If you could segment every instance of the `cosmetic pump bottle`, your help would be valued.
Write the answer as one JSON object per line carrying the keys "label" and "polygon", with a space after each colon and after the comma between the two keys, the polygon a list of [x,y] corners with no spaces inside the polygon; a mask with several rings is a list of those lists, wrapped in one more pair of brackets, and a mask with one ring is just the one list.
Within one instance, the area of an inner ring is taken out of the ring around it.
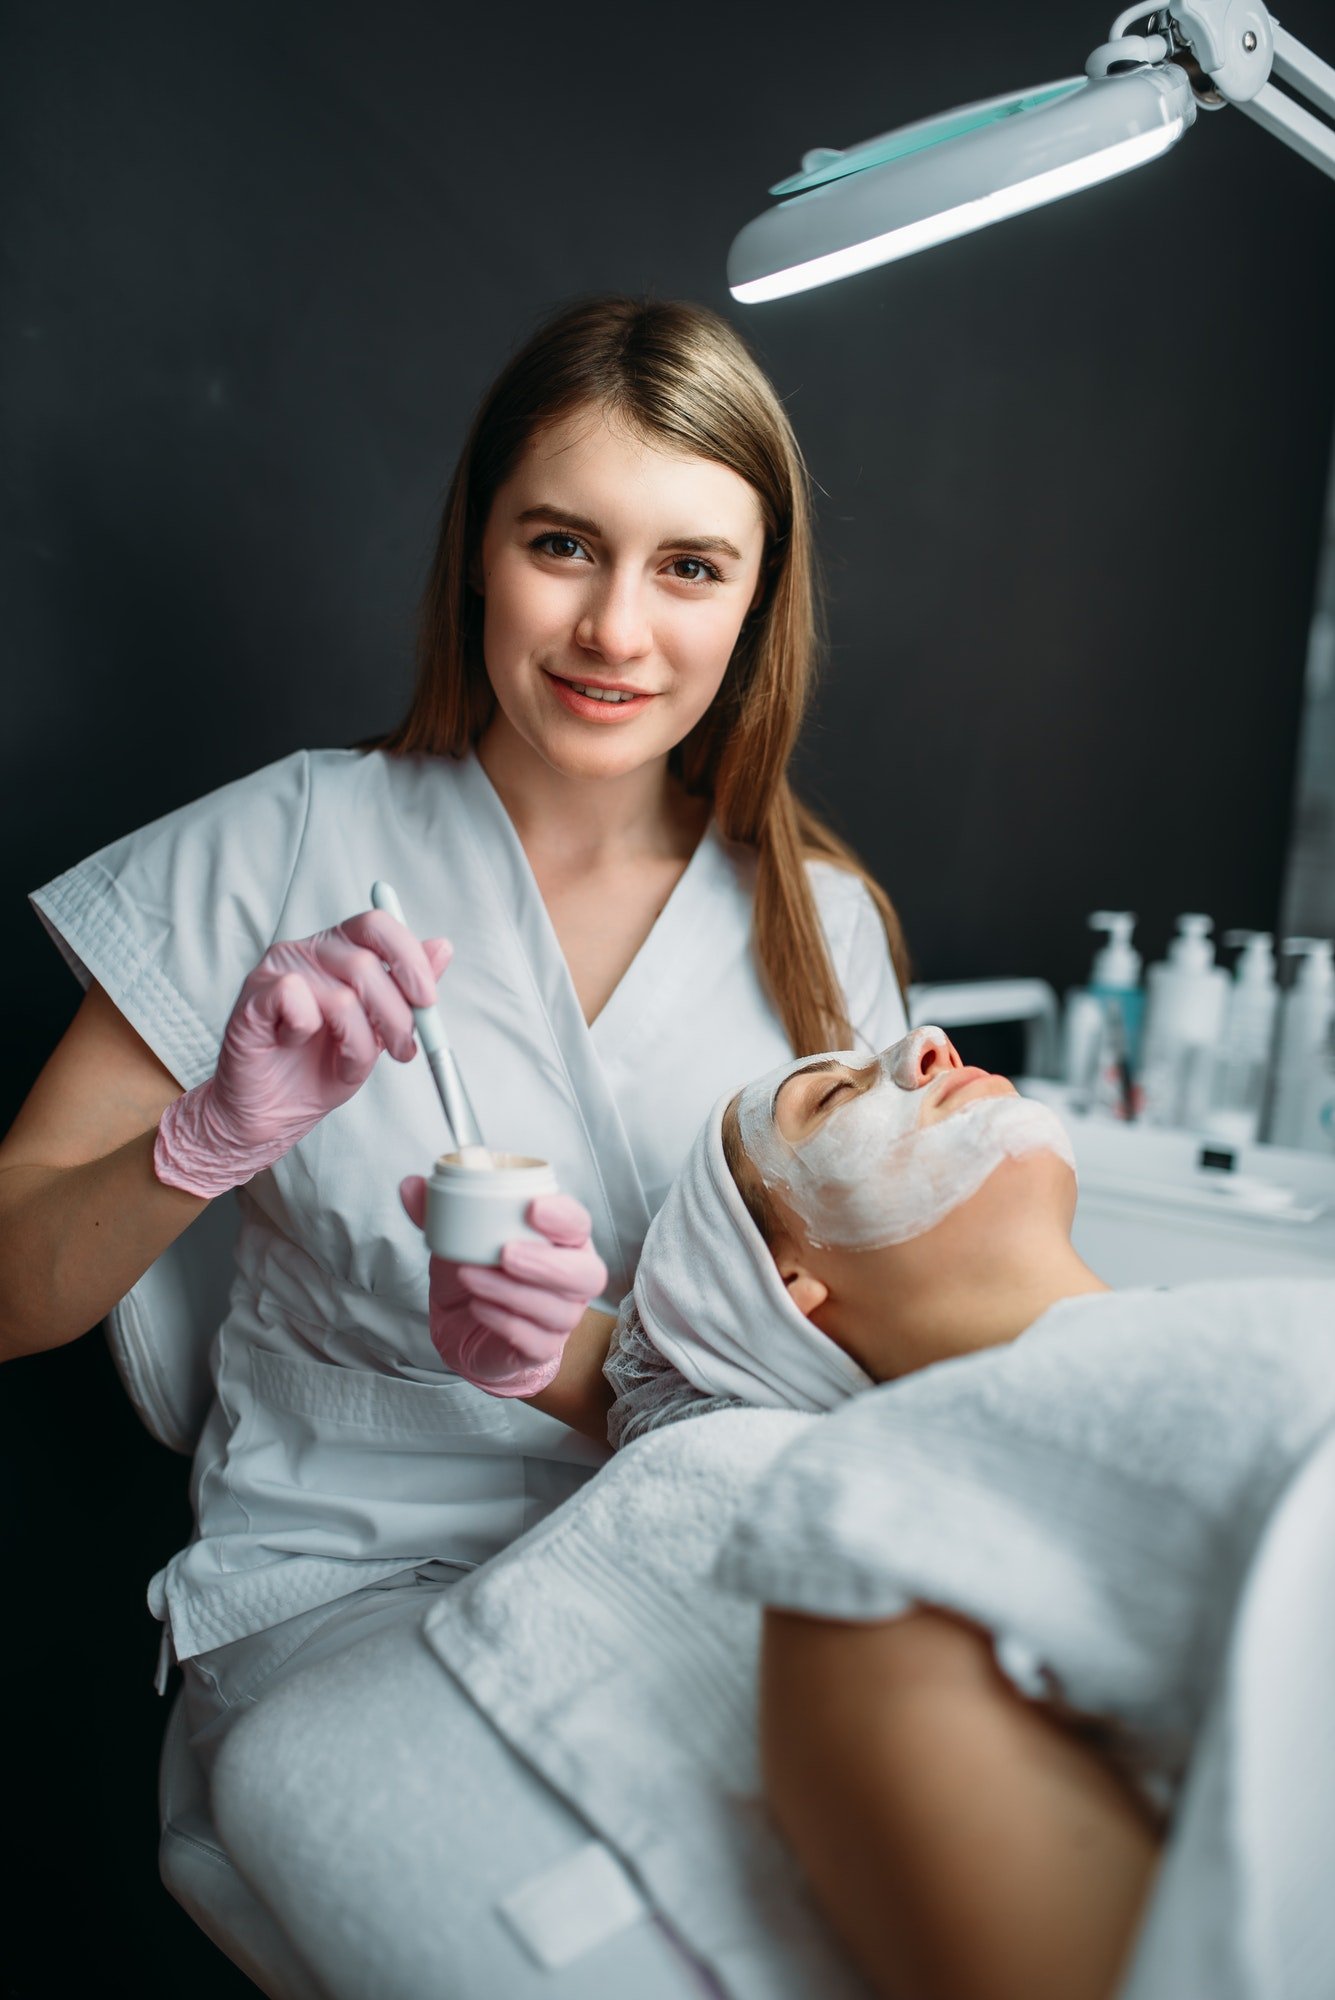
{"label": "cosmetic pump bottle", "polygon": [[1214,1058],[1221,1039],[1229,988],[1228,972],[1216,964],[1210,934],[1213,919],[1200,913],[1186,913],[1178,917],[1178,932],[1169,947],[1166,959],[1149,967],[1142,1061],[1143,1115],[1147,1123],[1161,1127],[1202,1129],[1208,1112]]}
{"label": "cosmetic pump bottle", "polygon": [[1272,1101],[1266,1136],[1273,1144],[1335,1155],[1335,954],[1330,940],[1296,937],[1283,940],[1282,951],[1302,954],[1297,972],[1281,1002]]}
{"label": "cosmetic pump bottle", "polygon": [[1239,1146],[1257,1141],[1266,1104],[1279,995],[1272,934],[1246,930],[1225,932],[1224,944],[1242,947],[1229,990],[1220,1045],[1214,1059],[1205,1129],[1212,1136]]}
{"label": "cosmetic pump bottle", "polygon": [[1135,1116],[1134,1074],[1139,1060],[1144,1001],[1141,983],[1141,956],[1131,943],[1135,914],[1100,910],[1089,915],[1088,928],[1108,932],[1107,940],[1095,954],[1088,983],[1068,995],[1064,1027],[1065,1071],[1072,1109],[1124,1120]]}

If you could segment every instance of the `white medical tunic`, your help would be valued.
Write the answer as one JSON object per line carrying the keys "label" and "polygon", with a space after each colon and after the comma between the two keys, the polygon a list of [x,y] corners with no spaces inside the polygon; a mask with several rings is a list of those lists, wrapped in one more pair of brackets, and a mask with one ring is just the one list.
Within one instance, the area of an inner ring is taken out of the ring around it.
{"label": "white medical tunic", "polygon": [[[83,983],[93,978],[186,1089],[210,1077],[240,985],[274,939],[306,937],[368,907],[373,880],[393,882],[416,934],[449,936],[455,955],[439,986],[442,1014],[488,1143],[551,1160],[561,1186],[590,1209],[595,1244],[609,1267],[608,1309],[629,1290],[647,1226],[713,1101],[791,1053],[751,951],[754,856],[709,828],[626,975],[590,1027],[514,826],[478,761],[337,751],[299,752],[116,841],[35,893],[34,905]],[[214,1648],[425,1560],[472,1566],[496,1552],[578,1486],[608,1454],[555,1420],[512,1400],[493,1399],[444,1370],[428,1338],[426,1247],[399,1204],[399,1179],[429,1169],[446,1140],[438,1102],[422,1058],[404,1066],[382,1058],[359,1093],[238,1193],[242,1217],[230,1303],[211,1353],[215,1395],[193,1463],[194,1538],[152,1581],[148,1598],[181,1659]],[[810,880],[858,1039],[873,1052],[906,1032],[905,1013],[874,904],[855,875],[813,863]]]}

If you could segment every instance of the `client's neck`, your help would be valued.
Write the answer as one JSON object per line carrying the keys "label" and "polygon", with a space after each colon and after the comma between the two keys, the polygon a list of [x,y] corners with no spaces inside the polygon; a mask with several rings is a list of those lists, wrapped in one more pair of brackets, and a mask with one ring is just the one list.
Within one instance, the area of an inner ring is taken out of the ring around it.
{"label": "client's neck", "polygon": [[900,1258],[893,1281],[869,1310],[823,1313],[812,1314],[817,1323],[850,1350],[876,1380],[893,1379],[944,1360],[1013,1341],[1061,1300],[1110,1290],[1074,1250],[1065,1232],[1057,1231],[1010,1246],[1001,1257],[975,1258],[966,1253],[947,1262],[937,1259],[919,1275]]}
{"label": "client's neck", "polygon": [[1001,1270],[991,1272],[983,1283],[965,1290],[950,1313],[960,1352],[1011,1342],[1030,1327],[1048,1310],[1070,1297],[1107,1292],[1110,1287],[1092,1271],[1063,1234],[1044,1247],[1041,1254],[1018,1255]]}

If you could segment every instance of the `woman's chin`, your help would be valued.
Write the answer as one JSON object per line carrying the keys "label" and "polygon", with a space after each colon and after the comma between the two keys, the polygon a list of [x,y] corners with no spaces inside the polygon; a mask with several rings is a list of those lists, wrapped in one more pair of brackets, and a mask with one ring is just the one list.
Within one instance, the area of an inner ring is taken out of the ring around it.
{"label": "woman's chin", "polygon": [[573,722],[568,726],[544,727],[533,732],[529,742],[550,768],[566,778],[594,782],[620,779],[666,758],[671,746],[662,740],[662,731],[644,729],[635,722],[620,728]]}
{"label": "woman's chin", "polygon": [[587,782],[611,781],[624,778],[666,757],[667,751],[655,744],[642,744],[627,740],[611,743],[556,739],[548,741],[542,753],[552,768],[563,776]]}
{"label": "woman's chin", "polygon": [[478,744],[485,764],[489,758],[511,771],[525,763],[540,764],[560,777],[573,781],[594,782],[621,778],[666,754],[656,741],[649,742],[639,732],[620,734],[566,720],[534,715],[521,709],[511,713],[499,701],[493,719]]}

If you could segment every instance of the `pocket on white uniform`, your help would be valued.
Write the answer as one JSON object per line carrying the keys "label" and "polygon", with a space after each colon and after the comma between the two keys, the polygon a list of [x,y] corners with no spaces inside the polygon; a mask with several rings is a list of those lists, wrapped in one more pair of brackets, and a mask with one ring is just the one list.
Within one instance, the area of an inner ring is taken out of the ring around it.
{"label": "pocket on white uniform", "polygon": [[294,1553],[366,1561],[441,1559],[472,1564],[484,1560],[520,1532],[524,1517],[524,1470],[505,1405],[461,1381],[417,1382],[254,1347],[248,1354],[249,1406],[234,1431],[227,1457],[227,1488],[249,1524],[241,1539]]}

